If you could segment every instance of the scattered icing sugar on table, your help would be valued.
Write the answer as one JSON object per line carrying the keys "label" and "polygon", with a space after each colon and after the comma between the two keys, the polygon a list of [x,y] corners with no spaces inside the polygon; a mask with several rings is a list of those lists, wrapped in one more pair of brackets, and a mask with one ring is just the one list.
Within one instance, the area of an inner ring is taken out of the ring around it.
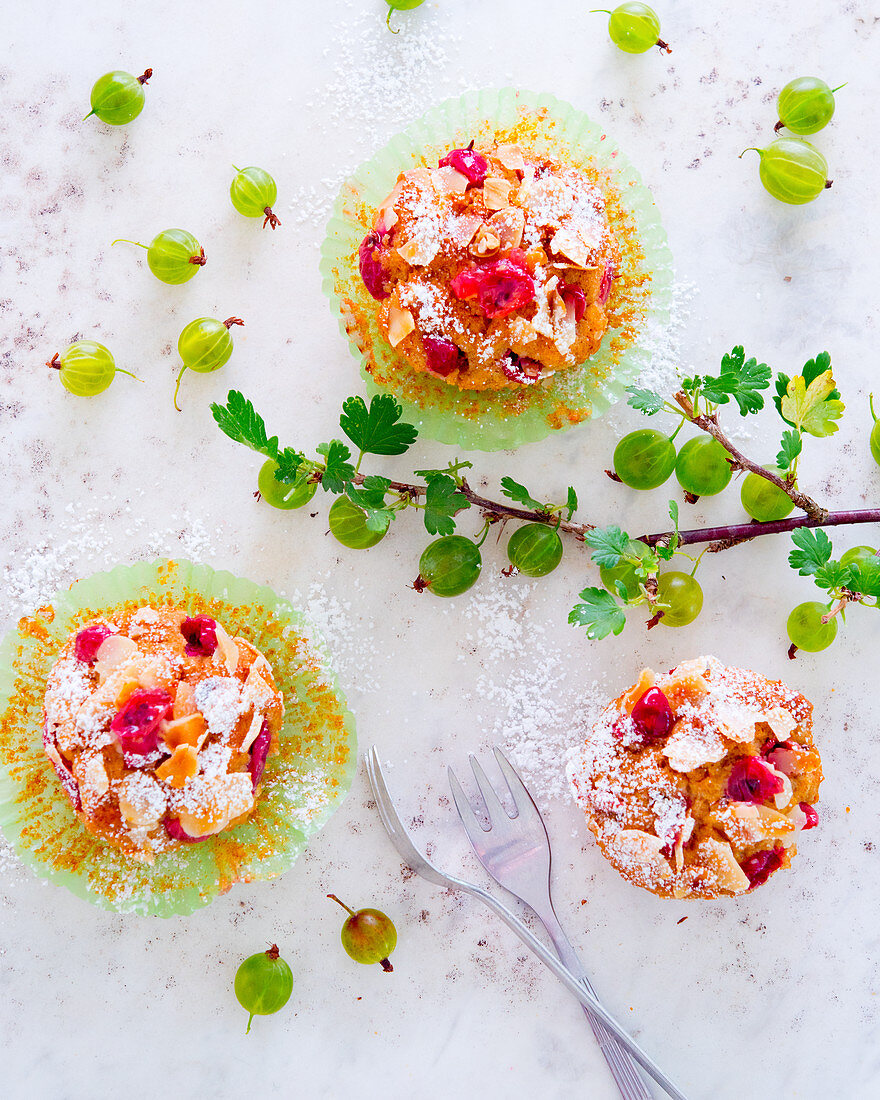
{"label": "scattered icing sugar on table", "polygon": [[[83,577],[126,560],[119,547],[119,498],[106,496],[106,509],[96,505],[86,510],[75,509],[71,503],[65,510],[68,519],[54,523],[52,540],[22,549],[14,565],[5,566],[3,572],[6,615],[0,629],[8,627],[18,618],[51,601],[56,592]],[[150,530],[146,517],[133,514],[126,516],[126,535],[140,542],[134,558],[146,560],[157,557],[181,557],[196,561],[203,561],[216,555],[216,547],[229,540],[221,526],[210,532],[199,517],[181,513],[170,517],[169,526],[162,530]]]}
{"label": "scattered icing sugar on table", "polygon": [[558,624],[541,622],[528,604],[537,584],[499,575],[485,576],[463,609],[465,619],[474,626],[461,639],[479,650],[484,670],[476,685],[484,731],[490,740],[508,748],[537,801],[553,798],[571,799],[565,768],[569,749],[584,739],[585,733],[607,701],[607,692],[594,680],[573,678],[571,672],[572,661],[564,641],[559,638]]}
{"label": "scattered icing sugar on table", "polygon": [[[425,105],[443,97],[435,91],[444,78],[450,95],[464,90],[453,76],[456,70],[445,49],[461,40],[444,30],[436,12],[416,11],[395,14],[403,15],[396,35],[391,35],[383,20],[371,9],[350,20],[338,21],[331,30],[333,64],[326,81],[305,104],[325,128],[350,131],[353,141],[349,168],[298,190],[288,206],[295,224],[311,223],[323,229],[339,186],[354,168],[357,161],[381,148],[392,134],[424,113]],[[324,55],[329,59],[332,53],[328,47]]]}

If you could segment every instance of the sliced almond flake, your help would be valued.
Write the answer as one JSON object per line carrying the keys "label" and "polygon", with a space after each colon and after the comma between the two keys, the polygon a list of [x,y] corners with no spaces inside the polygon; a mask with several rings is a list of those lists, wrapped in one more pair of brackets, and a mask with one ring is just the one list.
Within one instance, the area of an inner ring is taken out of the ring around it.
{"label": "sliced almond flake", "polygon": [[448,234],[452,243],[461,248],[466,248],[484,223],[482,218],[478,215],[461,215],[451,218],[448,224]]}
{"label": "sliced almond flake", "polygon": [[238,646],[219,623],[215,623],[215,629],[218,646],[218,652],[230,676],[234,676],[237,668],[240,654]]}
{"label": "sliced almond flake", "polygon": [[654,671],[648,668],[641,671],[636,684],[625,693],[621,701],[621,706],[626,715],[630,714],[635,704],[645,692],[655,685],[656,681],[656,677]]}
{"label": "sliced almond flake", "polygon": [[674,712],[678,706],[689,703],[697,703],[710,693],[710,685],[705,676],[707,669],[707,657],[684,662],[678,666],[669,674],[658,679],[657,686],[662,690],[669,700]]}
{"label": "sliced almond flake", "polygon": [[509,170],[514,171],[525,171],[525,162],[523,152],[520,146],[515,144],[502,144],[497,146],[495,151],[495,155],[502,165]]}
{"label": "sliced almond flake", "polygon": [[539,287],[535,300],[536,310],[534,315],[531,319],[531,324],[537,332],[552,340],[554,335],[554,325],[550,310],[550,304],[544,287]]}
{"label": "sliced almond flake", "polygon": [[397,253],[409,266],[420,267],[427,266],[435,259],[440,246],[440,239],[435,237],[431,238],[414,237],[397,247]]}
{"label": "sliced almond flake", "polygon": [[546,175],[534,181],[529,196],[529,206],[535,223],[546,228],[558,228],[570,216],[574,202],[574,193],[572,187],[555,176]]}
{"label": "sliced almond flake", "polygon": [[196,712],[197,708],[194,699],[194,691],[192,686],[188,681],[180,680],[176,686],[174,697],[173,712],[173,718],[181,718]]}
{"label": "sliced almond flake", "polygon": [[713,713],[723,735],[729,740],[746,745],[754,739],[756,723],[760,720],[760,713],[753,708],[730,701],[714,705]]}
{"label": "sliced almond flake", "polygon": [[160,617],[159,612],[149,606],[144,606],[137,611],[132,617],[129,624],[129,635],[133,638],[137,638],[146,633],[150,626],[159,621]]}
{"label": "sliced almond flake", "polygon": [[164,815],[168,806],[167,796],[158,783],[147,773],[138,771],[130,773],[115,785],[115,790],[121,815],[131,825],[137,827],[153,827]]}
{"label": "sliced almond flake", "polygon": [[182,744],[187,744],[197,749],[201,748],[207,737],[208,732],[206,720],[202,714],[197,712],[181,717],[163,722],[160,728],[160,735],[167,749],[172,752]]}
{"label": "sliced almond flake", "polygon": [[593,251],[575,232],[563,228],[557,231],[550,242],[550,247],[553,253],[563,256],[572,262],[577,267],[586,269],[592,266]]}
{"label": "sliced almond flake", "polygon": [[788,775],[775,767],[768,760],[764,760],[765,765],[776,777],[782,781],[782,790],[774,796],[774,800],[777,810],[781,811],[787,809],[790,805],[794,796],[792,783]]}
{"label": "sliced almond flake", "polygon": [[512,183],[500,177],[488,177],[483,183],[483,197],[486,208],[492,210],[500,210],[509,206]]}
{"label": "sliced almond flake", "polygon": [[243,685],[237,679],[218,676],[205,678],[195,686],[195,700],[208,725],[209,732],[216,738],[224,741],[231,737],[240,717],[246,710],[248,704],[242,699]]}
{"label": "sliced almond flake", "polygon": [[794,830],[798,832],[802,831],[808,820],[806,815],[799,805],[795,805],[792,809],[788,811],[786,815],[791,822]]}
{"label": "sliced almond flake", "polygon": [[728,750],[722,737],[715,730],[697,727],[683,718],[676,723],[662,751],[669,763],[670,767],[679,772],[686,773],[704,765],[722,760],[727,754]]}
{"label": "sliced almond flake", "polygon": [[[403,180],[415,183],[420,186],[427,186],[431,185],[431,170],[423,167],[419,167],[408,171],[403,174]],[[402,184],[399,183],[398,186],[402,188]]]}
{"label": "sliced almond flake", "polygon": [[530,321],[523,317],[515,316],[510,319],[509,324],[509,329],[512,341],[520,345],[526,345],[531,343],[537,338],[539,334]]}
{"label": "sliced almond flake", "polygon": [[500,238],[489,228],[484,224],[478,230],[468,249],[469,253],[478,258],[486,258],[496,255],[501,247]]}
{"label": "sliced almond flake", "polygon": [[668,860],[661,852],[664,842],[656,836],[634,829],[624,829],[609,839],[608,846],[617,858],[629,868],[635,870],[641,868],[650,881],[658,881],[665,882],[673,877],[672,868]]}
{"label": "sliced almond flake", "polygon": [[698,845],[696,851],[697,861],[703,863],[714,875],[719,887],[736,895],[743,893],[749,889],[750,881],[737,862],[729,843],[707,838]]}
{"label": "sliced almond flake", "polygon": [[465,175],[450,165],[432,169],[430,173],[432,182],[436,190],[442,194],[463,194],[467,189],[469,181]]}
{"label": "sliced almond flake", "polygon": [[104,681],[110,673],[140,655],[140,651],[136,642],[131,638],[122,634],[113,634],[105,638],[98,649],[93,667],[98,673],[100,682]]}
{"label": "sliced almond flake", "polygon": [[[170,663],[156,658],[142,658],[136,663],[137,669],[137,681],[139,687],[148,688],[155,688],[159,686],[160,681],[170,679],[172,670]],[[120,702],[118,696],[116,702]]]}
{"label": "sliced almond flake", "polygon": [[532,188],[535,182],[535,178],[536,170],[534,165],[527,165],[524,172],[524,177],[518,188],[511,192],[510,202],[519,206],[527,206],[531,195]]}
{"label": "sliced almond flake", "polygon": [[247,753],[258,736],[262,728],[264,717],[262,712],[255,708],[252,720],[240,747],[239,751],[243,753]]}
{"label": "sliced almond flake", "polygon": [[103,756],[100,751],[82,752],[74,763],[73,773],[79,785],[82,798],[84,802],[97,802],[109,791],[109,778],[107,774]]}
{"label": "sliced almond flake", "polygon": [[249,772],[212,776],[196,776],[187,783],[178,799],[179,819],[182,828],[191,837],[207,836],[221,831],[234,819],[250,811],[254,803],[252,781]]}
{"label": "sliced almond flake", "polygon": [[741,849],[770,840],[780,839],[793,831],[794,826],[787,816],[776,811],[771,808],[749,803],[733,802],[714,812],[714,816],[731,842]]}
{"label": "sliced almond flake", "polygon": [[277,696],[275,690],[263,669],[252,667],[245,682],[242,695],[243,701],[258,710],[267,710],[275,704]]}
{"label": "sliced almond flake", "polygon": [[523,211],[514,207],[508,206],[493,214],[487,223],[499,238],[502,248],[506,250],[521,247],[525,223],[525,216]]}
{"label": "sliced almond flake", "polygon": [[392,347],[396,347],[416,328],[412,313],[406,309],[401,309],[392,304],[389,308],[388,339]]}
{"label": "sliced almond flake", "polygon": [[175,788],[182,789],[188,780],[195,776],[198,771],[198,753],[192,745],[186,744],[180,744],[175,749],[171,756],[155,770],[156,778]]}
{"label": "sliced almond flake", "polygon": [[789,711],[781,707],[776,707],[762,714],[761,720],[769,726],[777,740],[784,741],[788,739],[796,727],[796,723]]}

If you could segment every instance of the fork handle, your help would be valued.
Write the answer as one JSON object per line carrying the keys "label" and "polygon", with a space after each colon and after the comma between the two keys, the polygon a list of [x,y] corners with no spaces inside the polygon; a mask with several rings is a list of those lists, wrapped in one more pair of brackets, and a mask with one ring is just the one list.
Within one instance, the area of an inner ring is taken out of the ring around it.
{"label": "fork handle", "polygon": [[[628,1052],[586,1006],[582,1005],[582,1009],[589,1022],[601,1051],[617,1084],[623,1100],[653,1100],[652,1094],[638,1071],[637,1064]],[[552,907],[546,912],[538,911],[538,915],[544,925],[563,964],[580,979],[587,991],[595,997],[595,992],[585,972],[582,964],[574,948],[561,926]]]}
{"label": "fork handle", "polygon": [[674,1100],[688,1100],[685,1096],[652,1059],[648,1056],[619,1023],[569,970],[551,950],[542,942],[505,906],[492,895],[481,888],[450,876],[444,876],[446,883],[479,899],[498,915],[502,920],[556,976],[585,1008],[589,1007],[644,1069],[664,1090]]}

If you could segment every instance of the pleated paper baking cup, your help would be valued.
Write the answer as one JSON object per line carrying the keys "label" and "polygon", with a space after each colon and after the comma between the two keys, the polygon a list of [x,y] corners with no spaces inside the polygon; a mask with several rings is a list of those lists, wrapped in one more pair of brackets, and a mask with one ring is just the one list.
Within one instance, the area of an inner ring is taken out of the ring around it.
{"label": "pleated paper baking cup", "polygon": [[[234,884],[274,878],[293,866],[310,837],[323,826],[347,794],[356,765],[355,723],[319,640],[303,615],[267,588],[204,565],[178,560],[120,566],[78,582],[18,625],[0,645],[0,826],[19,857],[40,876],[105,909],[164,917],[192,913]],[[63,644],[84,622],[149,605],[182,607],[191,615],[210,614],[232,634],[253,643],[268,659],[286,704],[278,751],[268,758],[256,807],[246,821],[202,842],[157,855],[153,865],[137,862],[89,832],[77,818],[42,747],[42,703],[48,674]]]}
{"label": "pleated paper baking cup", "polygon": [[[323,286],[355,355],[360,359],[368,393],[391,392],[404,407],[406,417],[427,438],[462,447],[489,451],[516,447],[586,421],[605,412],[650,362],[646,333],[668,320],[673,270],[667,239],[652,197],[635,168],[600,125],[555,96],[508,89],[476,92],[443,102],[390,141],[343,185],[335,205],[322,251]],[[466,146],[472,139],[478,145],[495,142],[520,145],[526,151],[576,166],[590,177],[606,198],[608,220],[620,244],[621,262],[607,306],[609,327],[598,351],[585,362],[534,385],[494,391],[465,391],[414,368],[388,344],[378,326],[376,304],[362,282],[358,268],[358,246],[372,227],[372,216],[401,173],[419,167],[433,167],[451,148]]]}

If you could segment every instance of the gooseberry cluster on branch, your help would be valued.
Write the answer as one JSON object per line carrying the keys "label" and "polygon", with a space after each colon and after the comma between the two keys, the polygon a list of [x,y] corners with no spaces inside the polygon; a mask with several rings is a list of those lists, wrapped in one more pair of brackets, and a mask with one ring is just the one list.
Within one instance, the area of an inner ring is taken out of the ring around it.
{"label": "gooseberry cluster on branch", "polygon": [[[259,478],[260,495],[277,508],[298,508],[310,502],[319,486],[336,497],[329,511],[329,531],[343,546],[365,550],[381,541],[402,511],[420,510],[427,533],[435,537],[422,554],[412,588],[446,597],[461,595],[477,582],[482,570],[481,546],[493,526],[518,523],[506,545],[510,568],[530,577],[545,577],[562,562],[565,535],[588,545],[604,587],[585,588],[568,618],[594,640],[621,633],[629,608],[644,608],[649,626],[683,627],[694,621],[703,607],[703,592],[695,575],[706,552],[717,552],[768,533],[795,532],[796,548],[790,565],[825,589],[827,602],[821,605],[821,631],[805,604],[795,609],[788,623],[793,649],[820,649],[837,633],[833,619],[853,602],[872,604],[880,594],[880,563],[864,558],[823,561],[806,574],[799,553],[816,534],[811,528],[880,521],[880,508],[831,513],[798,486],[798,464],[806,438],[832,435],[844,410],[826,351],[808,361],[795,377],[776,373],[737,347],[722,357],[720,373],[685,378],[671,399],[638,386],[629,388],[629,404],[650,417],[664,412],[680,419],[672,434],[642,428],[625,436],[615,449],[613,479],[637,489],[659,489],[674,473],[688,502],[724,491],[736,472],[745,474],[739,498],[750,521],[728,526],[680,530],[678,502],[669,501],[671,530],[635,537],[617,527],[577,522],[578,493],[569,485],[563,501],[543,501],[509,476],[501,479],[502,501],[481,496],[468,483],[465,474],[473,464],[455,459],[442,469],[417,469],[418,484],[361,472],[365,455],[403,455],[417,438],[416,428],[402,421],[402,408],[390,394],[375,395],[368,406],[360,396],[345,400],[339,426],[357,454],[340,438],[319,444],[314,459],[269,437],[262,417],[239,391],[230,391],[225,405],[212,404],[214,419],[225,434],[266,457]],[[784,425],[776,458],[762,464],[743,454],[722,430],[718,413],[733,402],[743,417],[760,412],[772,380],[775,386],[773,404]],[[472,539],[457,531],[457,516],[476,507],[484,522]],[[675,438],[686,423],[701,432],[676,450]],[[695,558],[688,548],[701,543],[704,550]]]}

